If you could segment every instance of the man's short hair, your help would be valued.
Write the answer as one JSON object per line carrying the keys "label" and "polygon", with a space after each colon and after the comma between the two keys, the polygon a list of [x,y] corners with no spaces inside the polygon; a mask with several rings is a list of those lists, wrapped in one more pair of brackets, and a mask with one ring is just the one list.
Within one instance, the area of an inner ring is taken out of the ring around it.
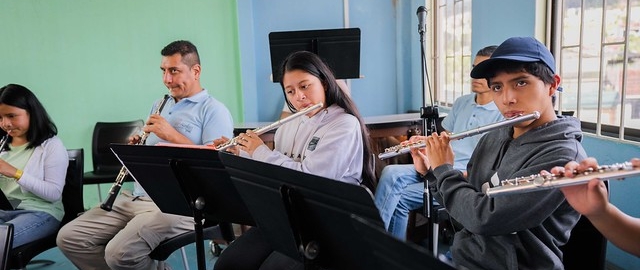
{"label": "man's short hair", "polygon": [[161,56],[170,56],[179,53],[182,57],[182,62],[188,66],[192,67],[196,64],[200,64],[199,54],[195,45],[188,41],[184,40],[179,40],[172,42],[166,46],[161,50]]}
{"label": "man's short hair", "polygon": [[476,53],[476,56],[482,56],[489,57],[494,53],[498,46],[496,45],[490,45],[492,46],[488,46],[481,49]]}

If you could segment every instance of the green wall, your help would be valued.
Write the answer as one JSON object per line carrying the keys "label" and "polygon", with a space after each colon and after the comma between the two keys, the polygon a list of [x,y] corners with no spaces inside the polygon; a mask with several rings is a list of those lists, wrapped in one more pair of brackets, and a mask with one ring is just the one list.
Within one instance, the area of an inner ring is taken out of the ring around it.
{"label": "green wall", "polygon": [[24,85],[35,92],[58,126],[60,136],[67,148],[85,148],[85,170],[91,170],[90,148],[93,125],[98,121],[122,121],[147,118],[153,102],[166,93],[159,67],[161,58],[160,50],[171,41],[182,39],[191,40],[199,49],[203,70],[201,78],[203,87],[229,108],[236,122],[242,121],[242,97],[239,60],[236,1],[230,0],[188,0],[184,1],[150,0],[127,1],[123,0],[95,1],[51,0],[12,0],[0,2],[0,85],[15,83]]}

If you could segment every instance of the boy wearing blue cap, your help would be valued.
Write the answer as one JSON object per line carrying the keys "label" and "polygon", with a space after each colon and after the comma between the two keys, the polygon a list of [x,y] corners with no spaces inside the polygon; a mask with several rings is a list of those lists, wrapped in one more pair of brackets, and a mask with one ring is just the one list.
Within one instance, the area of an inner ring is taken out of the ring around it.
{"label": "boy wearing blue cap", "polygon": [[576,118],[556,116],[552,100],[560,84],[560,77],[555,72],[555,61],[549,50],[540,42],[530,37],[514,37],[503,42],[488,59],[473,68],[471,78],[487,78],[489,87],[493,92],[493,100],[505,118],[509,118],[538,111],[541,116],[537,119],[523,122],[487,133],[478,143],[467,166],[467,178],[458,170],[453,169],[454,156],[446,133],[432,135],[427,138],[425,149],[412,151],[425,160],[425,168],[432,168],[432,177],[428,180],[433,195],[464,228],[455,234],[451,251],[454,265],[461,269],[563,269],[561,246],[568,241],[571,230],[579,218],[579,214],[573,210],[559,190],[549,190],[526,193],[516,196],[488,197],[483,191],[490,187],[498,186],[502,180],[531,175],[563,165],[572,160],[583,160],[586,155],[580,143],[582,136],[579,122]]}

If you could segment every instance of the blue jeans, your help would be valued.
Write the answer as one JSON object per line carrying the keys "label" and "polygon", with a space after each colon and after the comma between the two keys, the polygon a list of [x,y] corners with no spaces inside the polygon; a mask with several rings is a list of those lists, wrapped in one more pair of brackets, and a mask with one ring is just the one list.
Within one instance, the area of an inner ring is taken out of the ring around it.
{"label": "blue jeans", "polygon": [[375,195],[375,204],[379,211],[385,227],[392,235],[399,239],[406,240],[406,234],[409,212],[422,207],[423,203],[424,184],[418,175],[412,163],[406,165],[389,165],[384,168],[381,174]]}
{"label": "blue jeans", "polygon": [[45,237],[52,234],[56,233],[60,225],[60,222],[48,213],[42,211],[26,210],[18,210],[8,211],[0,210],[0,223],[11,223],[14,227],[14,232],[13,247],[17,247],[22,245]]}

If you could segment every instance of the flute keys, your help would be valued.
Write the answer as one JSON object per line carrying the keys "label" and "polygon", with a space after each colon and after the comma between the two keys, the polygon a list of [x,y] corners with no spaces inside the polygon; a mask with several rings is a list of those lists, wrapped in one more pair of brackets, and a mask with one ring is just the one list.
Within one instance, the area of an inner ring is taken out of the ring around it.
{"label": "flute keys", "polygon": [[538,186],[544,184],[545,180],[546,181],[544,176],[540,175],[539,175],[533,179],[533,184]]}

